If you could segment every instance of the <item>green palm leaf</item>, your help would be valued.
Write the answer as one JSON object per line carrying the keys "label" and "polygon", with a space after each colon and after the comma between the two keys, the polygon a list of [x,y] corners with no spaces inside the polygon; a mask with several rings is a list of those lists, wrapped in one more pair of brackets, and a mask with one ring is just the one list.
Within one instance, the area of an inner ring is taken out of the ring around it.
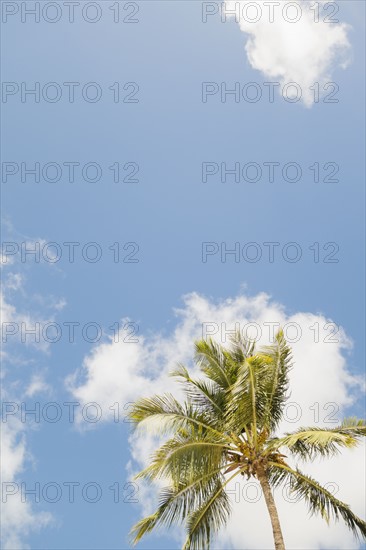
{"label": "green palm leaf", "polygon": [[129,417],[136,426],[144,426],[148,424],[151,431],[162,434],[170,432],[171,430],[176,431],[181,429],[190,428],[194,430],[208,431],[221,437],[224,433],[216,429],[214,419],[207,411],[200,411],[196,409],[188,402],[181,406],[177,400],[170,394],[165,394],[162,396],[157,396],[142,399],[133,404],[129,413]]}
{"label": "green palm leaf", "polygon": [[283,416],[283,408],[287,398],[287,392],[289,384],[289,371],[292,365],[291,349],[287,346],[282,330],[276,336],[276,342],[274,346],[264,348],[263,355],[271,360],[270,364],[271,368],[268,369],[267,374],[266,402],[265,406],[266,410],[265,414],[264,423],[269,430],[273,430],[277,427]]}
{"label": "green palm leaf", "polygon": [[177,480],[181,480],[187,470],[195,474],[205,472],[209,473],[222,463],[223,453],[224,450],[230,451],[233,449],[226,443],[215,442],[206,437],[192,439],[194,438],[181,438],[178,435],[161,446],[152,458],[152,463],[144,470],[137,475],[135,479],[142,478],[151,481],[158,478],[169,478],[172,484]]}
{"label": "green palm leaf", "polygon": [[231,383],[229,376],[226,353],[221,346],[216,343],[211,339],[208,341],[202,340],[195,343],[195,358],[201,369],[205,375],[224,389],[228,388]]}
{"label": "green palm leaf", "polygon": [[336,498],[327,490],[311,477],[304,474],[298,469],[294,470],[287,466],[276,464],[270,464],[274,469],[284,472],[284,475],[272,473],[272,480],[273,484],[285,481],[289,482],[291,491],[307,502],[311,514],[319,513],[328,523],[331,516],[337,521],[342,518],[348,527],[353,533],[356,538],[359,538],[360,532],[365,539],[366,537],[366,522],[358,517],[350,510],[349,506]]}
{"label": "green palm leaf", "polygon": [[281,447],[286,447],[294,454],[299,456],[304,459],[313,459],[318,456],[331,456],[340,452],[342,448],[352,448],[358,445],[360,437],[366,436],[366,427],[364,421],[359,421],[352,419],[346,419],[341,426],[331,429],[327,429],[315,427],[300,428],[296,432],[286,435],[285,437],[273,439],[268,446],[268,450],[278,449]]}
{"label": "green palm leaf", "polygon": [[225,525],[229,517],[231,511],[229,498],[227,494],[224,490],[225,486],[239,473],[237,472],[224,482],[219,477],[211,491],[207,491],[206,498],[202,500],[201,505],[188,515],[187,524],[187,532],[188,536],[182,550],[202,550],[202,548],[209,548],[213,534],[218,532],[221,527]]}
{"label": "green palm leaf", "polygon": [[135,544],[147,533],[157,527],[163,526],[168,528],[174,523],[182,523],[187,515],[204,499],[208,492],[212,492],[218,483],[218,477],[224,466],[221,466],[203,475],[196,474],[193,480],[188,481],[182,478],[176,487],[169,486],[163,489],[160,494],[159,507],[155,513],[140,521],[135,525],[131,531],[132,543]]}
{"label": "green palm leaf", "polygon": [[221,417],[223,418],[225,406],[225,393],[217,383],[210,380],[193,380],[190,376],[188,370],[182,365],[178,365],[177,369],[170,374],[172,376],[182,378],[183,388],[190,402],[199,408],[204,408],[212,409],[212,413],[216,415],[219,419]]}

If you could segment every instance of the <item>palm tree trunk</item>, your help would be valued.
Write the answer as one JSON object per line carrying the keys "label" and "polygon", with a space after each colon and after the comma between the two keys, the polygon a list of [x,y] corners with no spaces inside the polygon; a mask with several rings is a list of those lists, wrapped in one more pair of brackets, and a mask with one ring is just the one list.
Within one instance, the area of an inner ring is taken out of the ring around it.
{"label": "palm tree trunk", "polygon": [[257,474],[264,496],[268,511],[270,516],[272,527],[275,546],[275,550],[285,550],[285,547],[280,523],[275,502],[273,497],[266,473],[264,469],[258,467]]}

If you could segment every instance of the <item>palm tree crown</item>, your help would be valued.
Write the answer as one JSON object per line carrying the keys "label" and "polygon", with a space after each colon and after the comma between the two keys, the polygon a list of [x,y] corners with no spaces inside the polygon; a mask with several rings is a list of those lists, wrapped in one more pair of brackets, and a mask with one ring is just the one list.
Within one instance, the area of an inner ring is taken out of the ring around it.
{"label": "palm tree crown", "polygon": [[352,512],[348,505],[337,499],[314,479],[289,465],[287,455],[310,461],[319,456],[331,457],[344,447],[349,448],[356,446],[360,437],[366,435],[366,422],[353,418],[345,419],[340,426],[330,429],[314,427],[306,427],[280,437],[275,434],[282,419],[289,386],[289,371],[292,365],[291,351],[287,345],[282,331],[278,331],[274,344],[256,352],[254,343],[244,339],[238,333],[232,340],[229,348],[225,348],[211,340],[195,342],[195,359],[205,377],[201,380],[192,379],[187,369],[181,364],[172,374],[182,382],[186,398],[183,405],[169,394],[139,400],[133,405],[130,416],[134,423],[152,429],[158,427],[159,433],[172,435],[155,453],[149,466],[136,476],[149,481],[161,478],[167,481],[167,487],[161,491],[159,505],[155,513],[139,521],[132,529],[133,544],[158,526],[168,527],[175,523],[185,523],[187,534],[184,550],[208,549],[214,534],[227,523],[230,513],[230,501],[225,487],[238,475],[257,478],[260,483],[271,520],[276,550],[285,549],[280,523],[271,488],[287,482],[291,491],[307,502],[311,513],[320,513],[325,520],[342,518],[357,537],[361,533],[366,539],[366,523]]}

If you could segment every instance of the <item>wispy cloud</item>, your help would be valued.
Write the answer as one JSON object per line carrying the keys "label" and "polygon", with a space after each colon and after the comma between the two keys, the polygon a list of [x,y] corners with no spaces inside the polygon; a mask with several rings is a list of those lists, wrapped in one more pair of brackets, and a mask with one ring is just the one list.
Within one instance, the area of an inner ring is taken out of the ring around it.
{"label": "wispy cloud", "polygon": [[[31,428],[16,415],[6,414],[10,410],[7,406],[12,403],[16,404],[40,393],[49,393],[51,388],[45,379],[44,373],[34,358],[44,357],[49,347],[46,341],[32,342],[22,342],[20,336],[22,327],[28,330],[34,328],[36,323],[44,322],[44,316],[40,312],[33,309],[34,304],[26,287],[26,279],[22,270],[23,265],[14,261],[3,263],[4,282],[0,298],[0,303],[2,342],[2,400],[4,408],[1,430],[1,474],[2,484],[1,515],[2,519],[1,540],[3,550],[16,550],[29,548],[26,541],[28,535],[45,527],[53,522],[52,515],[40,510],[28,500],[23,501],[20,485],[33,461],[33,455],[28,443],[28,432]],[[19,338],[13,341],[8,332],[9,326],[18,331]],[[53,313],[61,308],[55,304]],[[20,295],[23,309],[18,306]]]}

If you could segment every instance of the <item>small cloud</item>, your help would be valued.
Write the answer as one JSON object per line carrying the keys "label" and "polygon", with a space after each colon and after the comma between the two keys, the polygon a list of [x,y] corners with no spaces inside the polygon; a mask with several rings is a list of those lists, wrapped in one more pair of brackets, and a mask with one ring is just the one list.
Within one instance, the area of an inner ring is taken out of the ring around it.
{"label": "small cloud", "polygon": [[8,256],[3,254],[0,254],[0,267],[11,265],[14,261],[14,258]]}
{"label": "small cloud", "polygon": [[60,299],[53,305],[54,309],[58,310],[56,311],[61,311],[67,304],[66,300],[64,299]]}
{"label": "small cloud", "polygon": [[[231,0],[226,0],[221,8],[228,17],[235,17],[241,29],[247,36],[245,50],[251,67],[259,71],[273,82],[277,81],[283,86],[289,83],[296,83],[300,89],[302,102],[309,108],[313,105],[315,97],[314,86],[318,86],[321,94],[324,86],[332,80],[332,74],[337,67],[345,69],[350,61],[350,44],[348,38],[350,25],[339,22],[330,23],[325,21],[327,14],[322,14],[322,4],[315,3],[320,12],[318,19],[314,7],[314,3],[307,0],[297,0],[286,3],[274,2],[272,21],[270,17],[269,2],[259,0],[255,2]],[[254,13],[250,4],[259,6]],[[300,93],[296,91],[296,97],[300,97]]]}
{"label": "small cloud", "polygon": [[23,282],[23,278],[21,274],[17,273],[9,273],[6,280],[5,285],[6,288],[10,290],[20,290],[22,286]]}
{"label": "small cloud", "polygon": [[25,396],[28,397],[32,397],[37,394],[43,393],[50,394],[50,393],[52,389],[50,385],[45,382],[43,378],[39,375],[33,375],[30,383],[27,388],[25,392]]}

